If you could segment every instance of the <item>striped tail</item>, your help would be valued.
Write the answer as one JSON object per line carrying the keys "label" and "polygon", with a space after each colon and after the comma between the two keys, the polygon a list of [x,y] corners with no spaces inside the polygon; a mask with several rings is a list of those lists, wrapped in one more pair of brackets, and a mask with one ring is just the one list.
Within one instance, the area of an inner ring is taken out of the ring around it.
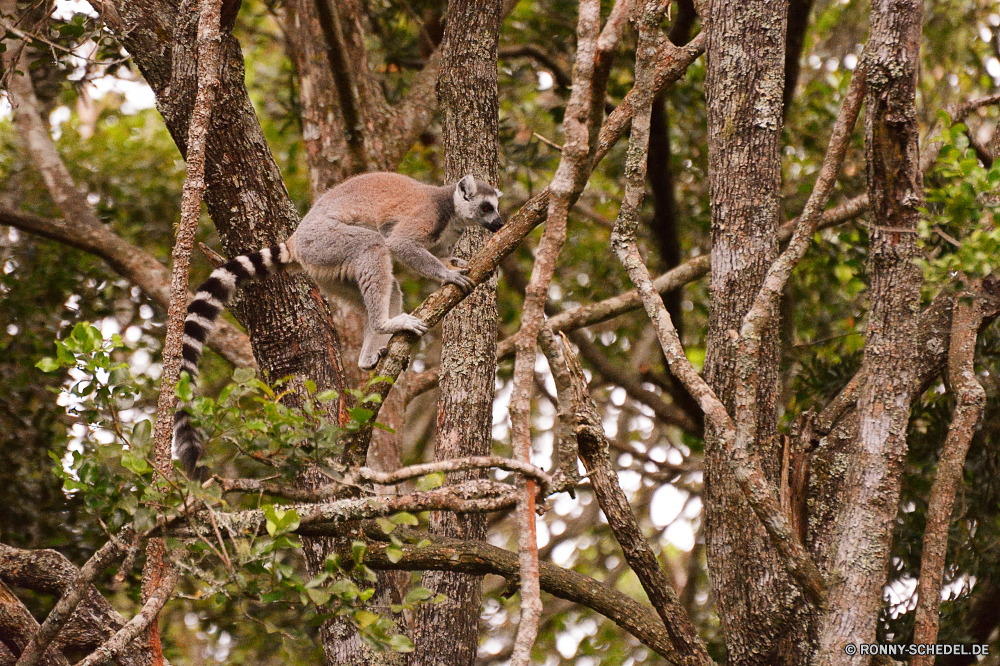
{"label": "striped tail", "polygon": [[[292,261],[285,242],[250,254],[235,257],[213,271],[208,279],[198,288],[195,296],[188,307],[184,327],[181,368],[194,379],[198,376],[198,364],[206,341],[214,329],[219,316],[237,290],[248,282],[268,276]],[[174,452],[188,474],[194,476],[196,464],[203,451],[203,446],[186,410],[180,405],[175,413],[174,428]]]}

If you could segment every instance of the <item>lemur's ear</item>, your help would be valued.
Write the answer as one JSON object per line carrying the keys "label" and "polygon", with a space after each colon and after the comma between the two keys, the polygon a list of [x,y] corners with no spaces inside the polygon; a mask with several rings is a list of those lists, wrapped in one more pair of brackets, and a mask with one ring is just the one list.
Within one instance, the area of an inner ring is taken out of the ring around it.
{"label": "lemur's ear", "polygon": [[502,191],[501,191],[497,189],[496,191],[496,195],[498,199],[502,197],[503,195]]}
{"label": "lemur's ear", "polygon": [[475,179],[472,174],[468,174],[458,182],[458,186],[463,195],[463,196],[467,201],[477,195],[477,187]]}

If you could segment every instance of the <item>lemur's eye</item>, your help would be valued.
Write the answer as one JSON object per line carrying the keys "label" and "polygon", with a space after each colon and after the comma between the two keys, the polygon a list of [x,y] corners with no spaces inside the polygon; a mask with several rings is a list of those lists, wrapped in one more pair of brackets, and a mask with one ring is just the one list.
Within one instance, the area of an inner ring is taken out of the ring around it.
{"label": "lemur's eye", "polygon": [[480,206],[480,211],[483,213],[487,213],[492,212],[493,208],[492,204],[489,202],[483,202]]}

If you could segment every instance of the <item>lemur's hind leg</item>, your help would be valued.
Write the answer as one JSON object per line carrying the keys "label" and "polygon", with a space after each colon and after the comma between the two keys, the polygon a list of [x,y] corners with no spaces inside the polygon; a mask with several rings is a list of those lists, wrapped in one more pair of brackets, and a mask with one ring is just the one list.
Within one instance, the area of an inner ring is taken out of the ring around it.
{"label": "lemur's hind leg", "polygon": [[[371,370],[386,353],[389,340],[393,335],[389,333],[378,333],[372,328],[370,318],[366,318],[364,333],[364,342],[359,358],[359,367],[365,370]],[[402,313],[402,296],[400,287],[397,280],[393,279],[391,288],[389,313],[390,321]]]}
{"label": "lemur's hind leg", "polygon": [[422,336],[429,328],[423,320],[402,312],[402,300],[400,288],[392,273],[392,259],[388,249],[384,244],[376,244],[357,260],[355,274],[357,284],[365,305],[367,317],[363,347],[359,360],[359,367],[370,370],[378,361],[381,350],[393,333],[400,331],[409,331]]}

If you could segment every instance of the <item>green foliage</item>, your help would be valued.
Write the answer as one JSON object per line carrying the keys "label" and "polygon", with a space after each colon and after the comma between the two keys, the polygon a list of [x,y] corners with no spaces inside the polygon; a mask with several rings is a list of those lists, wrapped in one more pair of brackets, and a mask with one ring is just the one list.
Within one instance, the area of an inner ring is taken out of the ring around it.
{"label": "green foliage", "polygon": [[[942,142],[940,153],[934,168],[927,177],[925,214],[920,225],[920,245],[928,258],[920,260],[928,290],[935,291],[949,284],[958,274],[973,279],[991,274],[1000,246],[1000,231],[993,226],[1000,203],[996,195],[1000,177],[1000,163],[987,170],[970,148],[966,133],[969,129],[962,123],[952,124],[944,111],[938,115],[944,126],[936,138]],[[990,223],[983,225],[984,216]]]}
{"label": "green foliage", "polygon": [[[110,432],[114,439],[102,445],[98,436],[85,454],[73,450],[70,464],[53,454],[66,493],[81,496],[84,506],[116,531],[130,524],[140,533],[155,528],[158,518],[174,516],[186,503],[199,502],[210,512],[233,509],[216,485],[183,484],[155,475],[152,460],[152,423],[147,419],[128,422],[121,414],[123,406],[129,405],[150,386],[134,376],[119,358],[125,345],[117,333],[106,340],[97,328],[82,321],[64,338],[55,342],[56,355],[38,360],[37,367],[46,372],[69,371],[73,380],[62,392],[71,399],[71,413],[88,423],[95,433]],[[244,530],[225,543],[204,532],[192,541],[170,540],[172,549],[186,548],[185,570],[198,580],[200,596],[234,600],[247,597],[268,604],[300,605],[307,626],[334,616],[347,618],[371,646],[407,652],[414,648],[408,638],[395,630],[395,620],[367,610],[366,603],[374,592],[375,573],[362,564],[366,544],[354,541],[346,558],[330,557],[322,574],[304,578],[291,557],[302,546],[295,534],[301,521],[296,509],[263,503],[260,507],[267,536]],[[285,404],[293,394],[284,381],[275,388],[256,378],[252,370],[237,369],[233,383],[224,388],[217,399],[195,397],[191,411],[195,422],[206,425],[213,440],[220,440],[246,456],[278,468],[290,479],[306,464],[335,471],[328,462],[340,453],[339,436],[364,424],[353,418],[371,419],[372,411],[355,408],[346,428],[331,426],[325,417],[330,405],[340,397],[335,390],[317,393],[315,383],[306,382],[307,395],[296,408]],[[444,598],[417,587],[392,612],[411,611],[424,602],[440,603]],[[190,378],[184,372],[175,392],[181,400],[193,400]],[[418,523],[413,515],[401,514],[387,519],[391,525]],[[279,629],[265,620],[265,631],[276,633]],[[356,390],[356,400],[373,399]]]}

